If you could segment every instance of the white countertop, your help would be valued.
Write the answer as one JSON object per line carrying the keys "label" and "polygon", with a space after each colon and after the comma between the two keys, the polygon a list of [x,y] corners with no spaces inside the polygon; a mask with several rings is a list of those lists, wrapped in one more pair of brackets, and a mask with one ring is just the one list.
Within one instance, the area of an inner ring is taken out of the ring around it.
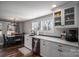
{"label": "white countertop", "polygon": [[43,36],[39,36],[35,35],[37,36],[32,36],[33,38],[37,38],[46,40],[54,42],[60,43],[68,45],[74,46],[78,47],[78,43],[76,42],[71,42],[64,40],[63,40],[60,38],[51,37]]}

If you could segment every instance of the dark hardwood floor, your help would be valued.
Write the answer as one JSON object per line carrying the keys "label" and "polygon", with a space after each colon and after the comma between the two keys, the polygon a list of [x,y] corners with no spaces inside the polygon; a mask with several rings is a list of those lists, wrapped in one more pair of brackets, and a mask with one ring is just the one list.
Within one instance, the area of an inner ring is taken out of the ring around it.
{"label": "dark hardwood floor", "polygon": [[[26,57],[28,56],[25,56],[17,49],[24,46],[22,45],[14,45],[14,46],[6,48],[1,49],[0,52],[0,57]],[[40,56],[30,53],[30,55],[28,57],[40,57]]]}

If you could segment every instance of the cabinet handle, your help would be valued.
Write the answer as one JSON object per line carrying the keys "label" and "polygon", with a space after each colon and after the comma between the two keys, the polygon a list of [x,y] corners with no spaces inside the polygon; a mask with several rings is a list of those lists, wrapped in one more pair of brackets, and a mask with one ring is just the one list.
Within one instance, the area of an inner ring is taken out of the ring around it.
{"label": "cabinet handle", "polygon": [[59,52],[64,52],[60,49],[58,49]]}

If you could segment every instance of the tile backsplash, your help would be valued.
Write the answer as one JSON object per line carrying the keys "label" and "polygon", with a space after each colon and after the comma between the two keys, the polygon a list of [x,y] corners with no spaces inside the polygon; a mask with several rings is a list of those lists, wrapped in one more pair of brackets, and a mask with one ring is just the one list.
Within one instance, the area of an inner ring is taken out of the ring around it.
{"label": "tile backsplash", "polygon": [[[43,35],[47,35],[54,36],[61,36],[61,33],[64,31],[66,31],[70,29],[70,28],[56,28],[55,27],[54,31],[40,31],[39,33]],[[79,28],[78,30],[78,37],[79,35]],[[75,29],[73,28],[71,28],[71,29]]]}
{"label": "tile backsplash", "polygon": [[45,35],[56,36],[60,37],[61,36],[61,32],[65,30],[64,29],[60,29],[56,28],[58,29],[54,29],[54,31],[40,31],[39,33],[43,35]]}

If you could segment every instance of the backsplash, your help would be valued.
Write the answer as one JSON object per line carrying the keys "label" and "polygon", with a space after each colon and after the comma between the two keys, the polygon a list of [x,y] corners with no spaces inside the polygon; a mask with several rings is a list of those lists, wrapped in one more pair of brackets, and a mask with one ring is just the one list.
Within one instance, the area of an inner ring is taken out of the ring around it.
{"label": "backsplash", "polygon": [[[54,31],[40,31],[39,34],[45,35],[56,36],[60,37],[62,32],[65,31],[69,30],[70,28],[56,28],[55,27]],[[78,37],[79,35],[79,28],[78,30]],[[75,29],[73,28],[71,28],[71,29]]]}
{"label": "backsplash", "polygon": [[45,35],[56,36],[60,37],[61,36],[61,32],[65,30],[64,29],[60,29],[56,28],[58,29],[54,29],[54,31],[40,31],[39,34]]}

